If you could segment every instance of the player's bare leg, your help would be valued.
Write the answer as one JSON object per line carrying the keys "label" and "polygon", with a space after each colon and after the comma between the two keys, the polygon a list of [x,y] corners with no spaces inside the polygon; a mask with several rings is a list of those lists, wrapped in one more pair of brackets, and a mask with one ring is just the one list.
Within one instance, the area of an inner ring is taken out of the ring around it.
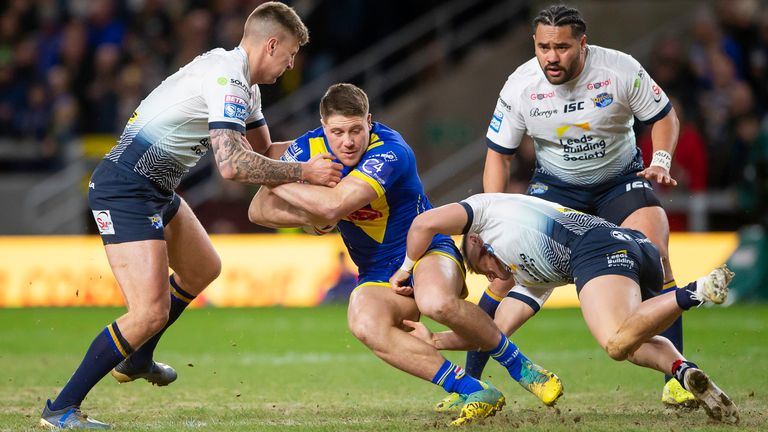
{"label": "player's bare leg", "polygon": [[128,312],[116,320],[123,336],[132,347],[138,347],[164,327],[168,317],[169,301],[167,294],[167,273],[168,263],[166,242],[161,240],[148,240],[144,241],[105,245],[108,261],[125,299]]}
{"label": "player's bare leg", "polygon": [[[664,211],[661,207],[646,207],[637,210],[623,221],[622,226],[635,229],[641,231],[658,249],[661,257],[664,274],[664,285],[665,291],[672,291],[678,287],[675,280],[669,258],[668,248],[669,240],[669,229],[668,220]],[[693,394],[685,390],[677,380],[667,374],[665,378],[665,383],[662,393],[662,401],[665,406],[675,408],[693,409],[697,408],[697,403]],[[684,341],[682,316],[669,323],[670,325],[659,330],[659,334],[670,339],[679,351],[683,351]]]}
{"label": "player's bare leg", "polygon": [[94,420],[80,412],[80,404],[93,386],[115,366],[132,353],[134,348],[140,346],[164,326],[168,318],[169,302],[166,285],[168,264],[166,244],[161,240],[140,241],[106,245],[107,258],[123,294],[128,310],[125,314],[109,325],[97,335],[85,355],[80,365],[57,397],[54,402],[48,401],[41,416],[40,425],[49,428],[109,428],[109,425]]}
{"label": "player's bare leg", "polygon": [[[628,360],[634,364],[672,374],[681,382],[685,382],[686,389],[692,393],[700,403],[704,404],[707,414],[715,420],[732,423],[738,422],[738,412],[732,401],[695,364],[688,362],[666,338],[655,336],[643,343],[627,357],[611,357],[617,360]],[[613,275],[604,275],[593,279],[585,284],[579,295],[583,315],[588,327],[599,344],[611,355],[607,342],[618,332],[622,325],[640,305],[640,288],[634,281],[623,276]]]}
{"label": "player's bare leg", "polygon": [[221,261],[206,232],[185,201],[182,200],[177,212],[168,225],[164,228],[170,267],[175,271],[171,279],[171,295],[168,294],[168,279],[164,279],[166,299],[170,306],[170,315],[166,324],[130,357],[113,369],[112,376],[122,383],[142,378],[155,385],[164,386],[176,381],[177,373],[171,366],[153,360],[154,350],[166,329],[173,324],[189,303],[211,283],[219,275],[221,268]]}
{"label": "player's bare leg", "polygon": [[406,333],[407,328],[403,326],[403,320],[417,320],[420,315],[413,298],[396,294],[387,284],[359,286],[351,295],[348,311],[348,325],[353,334],[380,358],[394,367],[443,387],[448,391],[466,394],[467,402],[455,424],[459,425],[492,415],[502,408],[505,402],[502,394],[492,386],[478,381],[464,374],[462,369],[448,361],[431,345]]}
{"label": "player's bare leg", "polygon": [[[642,343],[666,328],[686,310],[680,304],[678,297],[683,293],[679,292],[669,292],[660,296],[642,302],[631,316],[626,319],[615,335],[610,338],[606,348],[612,358],[624,358],[637,349]],[[724,265],[697,280],[697,291],[687,294],[702,303],[722,304],[726,300],[728,292],[728,284],[735,274]]]}
{"label": "player's bare leg", "polygon": [[488,351],[496,347],[499,342],[499,330],[491,318],[475,305],[460,298],[460,294],[464,287],[464,278],[457,264],[447,257],[437,254],[431,254],[422,258],[415,269],[413,274],[414,284],[414,295],[419,310],[425,315],[442,324],[447,326],[463,339],[474,342],[473,350]]}
{"label": "player's bare leg", "polygon": [[348,325],[353,334],[376,355],[389,364],[412,375],[429,381],[443,362],[443,357],[431,346],[410,336],[401,325],[403,319],[418,320],[419,314],[415,301],[409,297],[400,296],[390,289],[388,284],[383,285],[364,285],[356,288],[350,297],[348,309]]}

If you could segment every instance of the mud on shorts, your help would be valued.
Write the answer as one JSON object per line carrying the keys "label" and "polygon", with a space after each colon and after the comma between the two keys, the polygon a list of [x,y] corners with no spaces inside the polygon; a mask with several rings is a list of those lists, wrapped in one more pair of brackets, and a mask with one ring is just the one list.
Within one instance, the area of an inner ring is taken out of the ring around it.
{"label": "mud on shorts", "polygon": [[147,240],[164,240],[164,228],[177,213],[181,200],[174,192],[167,192],[161,189],[150,180],[138,174],[119,168],[112,162],[103,160],[95,169],[90,179],[88,193],[89,205],[104,245]]}

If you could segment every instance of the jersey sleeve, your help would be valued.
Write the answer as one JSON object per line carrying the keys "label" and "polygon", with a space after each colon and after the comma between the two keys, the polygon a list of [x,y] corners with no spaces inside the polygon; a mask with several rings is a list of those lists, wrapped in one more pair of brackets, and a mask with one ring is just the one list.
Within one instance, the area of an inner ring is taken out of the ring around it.
{"label": "jersey sleeve", "polygon": [[390,146],[384,146],[368,151],[349,175],[356,177],[361,179],[373,187],[379,197],[383,196],[396,182],[399,178],[408,172],[410,164],[410,156],[406,149],[399,146],[394,145]]}
{"label": "jersey sleeve", "polygon": [[306,162],[311,158],[309,146],[309,135],[308,133],[298,138],[288,146],[286,150],[280,158],[281,161],[294,162]]}
{"label": "jersey sleeve", "polygon": [[246,129],[248,130],[266,125],[266,120],[262,111],[261,95],[259,86],[254,84],[251,88],[251,93],[253,96],[251,100],[249,114],[248,118],[245,121]]}
{"label": "jersey sleeve", "polygon": [[228,68],[223,66],[219,63],[218,71],[212,71],[205,75],[202,86],[202,95],[208,107],[208,121],[209,129],[231,129],[245,134],[246,128],[245,120],[250,116],[251,96],[251,89],[247,86],[245,77],[233,67]]}
{"label": "jersey sleeve", "polygon": [[526,129],[523,117],[521,112],[519,91],[512,81],[514,74],[508,79],[499,96],[487,131],[486,142],[488,148],[502,154],[511,155],[516,152],[525,133]]}
{"label": "jersey sleeve", "polygon": [[482,231],[484,227],[486,216],[486,212],[490,201],[489,194],[478,194],[469,197],[459,203],[463,206],[467,213],[468,219],[466,226],[464,228],[463,233],[473,232],[478,233]]}
{"label": "jersey sleeve", "polygon": [[627,92],[629,105],[635,117],[642,122],[646,124],[650,124],[663,118],[672,108],[671,104],[666,94],[635,59],[627,55],[622,63],[622,69],[625,69],[624,76],[627,77],[623,85]]}

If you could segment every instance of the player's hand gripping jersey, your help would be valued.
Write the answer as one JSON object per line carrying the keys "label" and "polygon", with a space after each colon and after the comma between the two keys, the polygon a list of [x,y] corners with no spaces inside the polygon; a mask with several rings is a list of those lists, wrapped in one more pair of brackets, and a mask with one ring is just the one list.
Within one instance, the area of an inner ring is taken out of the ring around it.
{"label": "player's hand gripping jersey", "polygon": [[162,189],[169,192],[177,187],[183,175],[207,153],[210,145],[209,129],[231,129],[244,133],[248,129],[266,124],[261,109],[261,96],[257,85],[249,86],[249,70],[245,52],[239,47],[229,51],[219,48],[201,55],[169,77],[145,98],[130,118],[116,146],[105,157],[122,169],[135,172],[151,180]]}
{"label": "player's hand gripping jersey", "polygon": [[[417,172],[415,157],[411,149],[398,133],[382,124],[374,122],[371,131],[369,148],[355,167],[344,167],[342,177],[354,176],[368,183],[377,193],[377,198],[368,205],[344,217],[337,225],[353,261],[359,267],[359,280],[374,279],[386,281],[401,264],[405,253],[407,232],[414,218],[419,214],[432,208],[425,194]],[[287,161],[303,162],[320,153],[332,153],[321,127],[302,136],[289,146],[281,159]],[[450,240],[449,236],[439,235],[433,239],[433,244],[441,240]]]}
{"label": "player's hand gripping jersey", "polygon": [[514,154],[525,133],[534,139],[538,171],[574,185],[593,185],[633,171],[643,170],[643,166],[632,128],[635,116],[645,123],[652,123],[664,117],[672,108],[666,95],[644,70],[640,64],[630,56],[621,52],[588,44],[584,69],[577,78],[564,84],[554,85],[548,82],[536,58],[531,59],[510,75],[501,92],[487,134],[487,145],[493,150],[503,154]]}

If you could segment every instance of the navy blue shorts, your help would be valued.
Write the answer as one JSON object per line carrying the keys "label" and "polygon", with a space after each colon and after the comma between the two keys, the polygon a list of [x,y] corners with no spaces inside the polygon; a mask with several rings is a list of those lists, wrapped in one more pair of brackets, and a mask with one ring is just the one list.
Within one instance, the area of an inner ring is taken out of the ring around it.
{"label": "navy blue shorts", "polygon": [[104,160],[95,169],[90,179],[88,193],[89,206],[92,212],[104,245],[147,240],[164,240],[164,228],[177,213],[181,200],[175,193],[163,191],[150,180],[135,173],[119,169],[114,163]]}
{"label": "navy blue shorts", "polygon": [[650,182],[643,178],[637,177],[637,170],[598,185],[582,186],[572,185],[549,175],[538,173],[534,174],[526,194],[541,198],[586,213],[598,216],[620,226],[628,216],[640,208],[657,206],[661,207],[661,203],[656,195]]}
{"label": "navy blue shorts", "polygon": [[585,284],[596,277],[606,275],[619,275],[627,277],[639,284],[643,301],[656,296],[662,291],[663,279],[663,271],[658,250],[643,234],[635,230],[624,228],[597,227],[592,229],[586,233],[571,247],[571,269],[578,294]]}

